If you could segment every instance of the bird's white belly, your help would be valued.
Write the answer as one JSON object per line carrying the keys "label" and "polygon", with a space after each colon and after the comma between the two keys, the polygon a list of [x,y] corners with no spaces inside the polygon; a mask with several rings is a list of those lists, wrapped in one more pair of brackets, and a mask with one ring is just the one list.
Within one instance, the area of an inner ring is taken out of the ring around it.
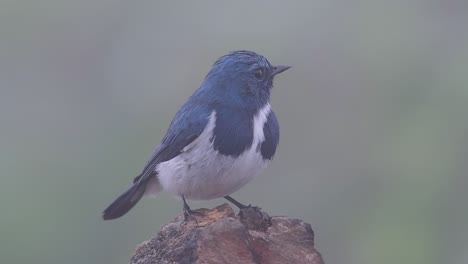
{"label": "bird's white belly", "polygon": [[191,151],[182,153],[173,159],[158,165],[157,169],[159,177],[159,181],[163,188],[173,194],[196,200],[205,200],[219,198],[234,193],[265,169],[268,161],[264,161],[260,153],[252,151],[245,152],[240,156],[236,158],[222,155],[212,149],[210,150],[194,149]]}
{"label": "bird's white belly", "polygon": [[159,183],[163,189],[178,196],[183,196],[188,199],[203,200],[218,198],[234,193],[242,187],[265,169],[268,164],[268,160],[264,160],[258,147],[264,140],[263,127],[270,110],[269,103],[253,118],[253,141],[251,147],[237,157],[223,155],[214,149],[212,137],[216,119],[216,111],[212,112],[208,123],[201,135],[191,143],[185,147],[179,155],[172,159],[161,163],[156,167]]}

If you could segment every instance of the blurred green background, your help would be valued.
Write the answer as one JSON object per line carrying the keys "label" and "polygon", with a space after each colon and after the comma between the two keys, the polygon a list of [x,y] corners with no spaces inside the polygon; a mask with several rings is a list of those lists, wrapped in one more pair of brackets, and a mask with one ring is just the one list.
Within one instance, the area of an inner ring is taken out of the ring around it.
{"label": "blurred green background", "polygon": [[[260,206],[272,215],[286,215],[310,222],[316,234],[316,244],[327,263],[383,264],[388,263],[468,263],[468,114],[468,1],[348,1],[342,0],[288,1],[207,1],[179,2],[104,0],[60,1],[2,0],[0,4],[0,176],[0,263],[126,263],[137,244],[154,236],[161,226],[181,213],[181,203],[164,193],[154,199],[143,199],[131,213],[116,221],[101,221],[101,211],[127,187],[133,177],[140,171],[152,149],[163,136],[175,112],[199,85],[217,57],[233,50],[250,49],[265,55],[272,63],[294,65],[291,70],[277,78],[271,102],[281,123],[281,140],[277,156],[267,171],[233,196],[243,202]],[[192,207],[212,207],[226,201],[215,200],[207,202],[191,202]]]}

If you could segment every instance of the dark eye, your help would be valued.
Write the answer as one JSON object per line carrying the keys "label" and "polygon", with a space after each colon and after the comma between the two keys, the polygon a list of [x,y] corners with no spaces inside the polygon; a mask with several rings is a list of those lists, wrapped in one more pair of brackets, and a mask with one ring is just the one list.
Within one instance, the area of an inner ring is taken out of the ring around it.
{"label": "dark eye", "polygon": [[253,75],[258,79],[263,79],[263,77],[264,73],[262,69],[256,69],[255,71],[254,69]]}

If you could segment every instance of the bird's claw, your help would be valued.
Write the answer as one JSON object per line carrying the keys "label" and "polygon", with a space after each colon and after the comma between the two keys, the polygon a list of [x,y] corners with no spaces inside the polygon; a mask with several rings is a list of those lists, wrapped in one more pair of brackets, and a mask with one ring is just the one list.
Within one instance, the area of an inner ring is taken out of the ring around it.
{"label": "bird's claw", "polygon": [[198,221],[196,217],[196,215],[202,215],[202,213],[197,211],[192,210],[189,208],[184,208],[184,219],[182,223],[185,224],[187,224],[191,218],[192,219],[195,221],[195,222],[198,227]]}

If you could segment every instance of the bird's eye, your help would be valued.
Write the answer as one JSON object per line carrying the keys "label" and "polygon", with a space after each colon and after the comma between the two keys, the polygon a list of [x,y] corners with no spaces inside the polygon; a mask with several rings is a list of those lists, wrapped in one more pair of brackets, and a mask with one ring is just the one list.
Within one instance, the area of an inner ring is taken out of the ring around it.
{"label": "bird's eye", "polygon": [[258,79],[263,79],[263,71],[262,69],[258,69],[253,72],[254,76]]}

